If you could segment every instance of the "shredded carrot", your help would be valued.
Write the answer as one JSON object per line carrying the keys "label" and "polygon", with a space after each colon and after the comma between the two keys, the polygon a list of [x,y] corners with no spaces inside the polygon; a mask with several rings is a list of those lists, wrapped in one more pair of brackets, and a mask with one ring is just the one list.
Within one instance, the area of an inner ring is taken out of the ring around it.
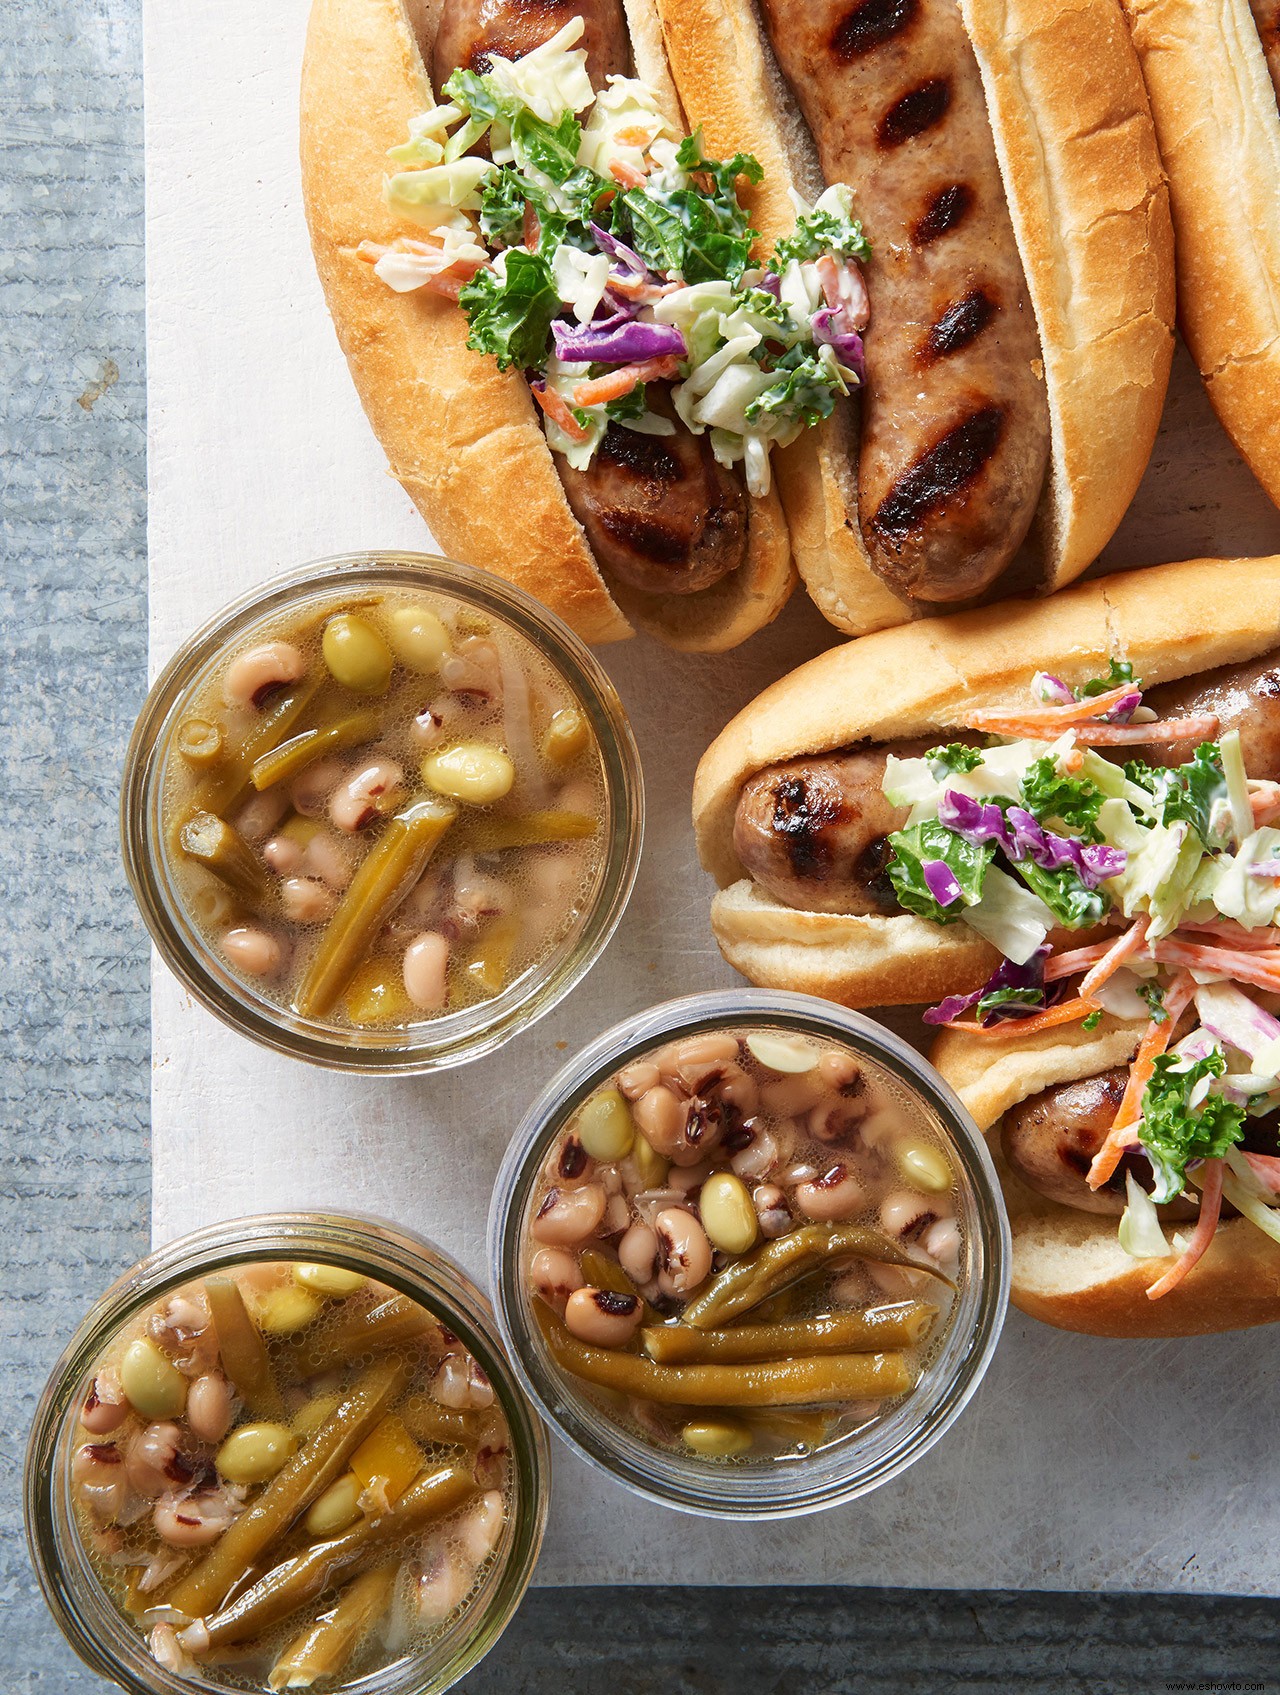
{"label": "shredded carrot", "polygon": [[541,227],[539,218],[532,202],[526,201],[524,209],[522,224],[522,234],[525,247],[532,252],[536,250],[539,242]]}
{"label": "shredded carrot", "polygon": [[834,257],[829,254],[824,254],[814,263],[826,306],[833,309],[841,305],[841,299],[838,268]]}
{"label": "shredded carrot", "polygon": [[1072,749],[1061,762],[1067,774],[1076,774],[1083,766],[1084,754],[1078,747]]}
{"label": "shredded carrot", "polygon": [[1234,951],[1256,952],[1280,949],[1280,929],[1274,926],[1263,926],[1249,930],[1231,920],[1221,919],[1215,921],[1195,922],[1184,920],[1179,924],[1179,931],[1186,931],[1207,935],[1229,944]]}
{"label": "shredded carrot", "polygon": [[614,139],[619,145],[644,148],[650,140],[650,130],[648,126],[638,125],[616,132]]}
{"label": "shredded carrot", "polygon": [[624,188],[631,189],[641,186],[646,180],[645,173],[621,160],[616,159],[611,161],[609,166],[610,174],[617,183]]}
{"label": "shredded carrot", "polygon": [[1089,971],[1079,985],[1079,994],[1086,999],[1092,998],[1096,992],[1124,962],[1140,951],[1144,947],[1150,922],[1149,914],[1142,914],[1131,927],[1114,942],[1103,956]]}
{"label": "shredded carrot", "polygon": [[1046,982],[1052,982],[1087,970],[1105,957],[1113,943],[1105,941],[1052,956],[1045,963],[1044,977]]}
{"label": "shredded carrot", "polygon": [[1093,1002],[1073,998],[1038,1014],[1023,1018],[1011,1018],[990,1026],[973,1023],[955,1023],[949,1027],[990,1039],[1005,1039],[1033,1034],[1041,1030],[1051,1028],[1079,1020],[1100,1009]]}
{"label": "shredded carrot", "polygon": [[968,728],[1004,733],[1001,727],[1006,722],[1048,729],[1062,730],[1098,717],[1111,710],[1134,693],[1133,685],[1122,685],[1084,700],[1040,707],[979,709],[960,716],[957,722]]}
{"label": "shredded carrot", "polygon": [[1157,942],[1151,947],[1152,957],[1162,962],[1220,974],[1265,989],[1280,991],[1280,951],[1266,950],[1233,950],[1168,939]]}
{"label": "shredded carrot", "polygon": [[641,383],[677,376],[679,360],[675,355],[668,355],[625,366],[598,378],[576,384],[573,393],[574,404],[583,407],[610,402],[625,396]]}
{"label": "shredded carrot", "polygon": [[1250,803],[1255,825],[1272,821],[1280,812],[1280,785],[1269,783],[1254,790],[1250,795]]}
{"label": "shredded carrot", "polygon": [[1146,1028],[1133,1061],[1125,1093],[1113,1124],[1092,1163],[1086,1179],[1090,1188],[1096,1190],[1109,1180],[1118,1165],[1127,1145],[1125,1131],[1140,1118],[1143,1093],[1154,1071],[1154,1061],[1168,1046],[1179,1019],[1194,994],[1195,984],[1190,975],[1184,973],[1171,983],[1164,997],[1161,1020],[1153,1018]]}
{"label": "shredded carrot", "polygon": [[616,274],[612,274],[609,283],[609,291],[627,299],[644,303],[650,303],[678,290],[685,285],[678,283],[653,284],[638,278],[629,278]]}
{"label": "shredded carrot", "polygon": [[1204,1254],[1210,1245],[1220,1216],[1224,1160],[1217,1158],[1205,1160],[1202,1169],[1201,1199],[1198,1221],[1187,1247],[1171,1268],[1147,1290],[1148,1298],[1154,1300],[1160,1298],[1178,1286]]}
{"label": "shredded carrot", "polygon": [[1088,724],[1077,731],[1077,739],[1083,746],[1127,745],[1187,739],[1201,740],[1216,736],[1220,722],[1214,714],[1195,717],[1126,725]]}
{"label": "shredded carrot", "polygon": [[549,387],[532,389],[535,399],[550,419],[572,440],[580,442],[588,438],[589,432],[578,422],[564,398],[555,390]]}

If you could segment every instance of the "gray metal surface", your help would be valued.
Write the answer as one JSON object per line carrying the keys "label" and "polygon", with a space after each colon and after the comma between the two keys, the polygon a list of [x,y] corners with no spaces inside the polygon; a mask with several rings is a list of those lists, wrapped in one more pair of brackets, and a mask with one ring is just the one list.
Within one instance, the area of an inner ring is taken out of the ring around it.
{"label": "gray metal surface", "polygon": [[[0,9],[0,518],[2,529],[0,741],[0,912],[0,1073],[5,1129],[0,1234],[0,1695],[76,1695],[107,1687],[76,1663],[49,1623],[24,1556],[19,1507],[21,1453],[31,1409],[46,1371],[90,1299],[145,1248],[148,1190],[147,950],[118,866],[115,818],[117,773],[145,674],[145,437],[140,0],[5,0]],[[501,1648],[467,1684],[472,1695],[751,1695],[773,1692],[1127,1691],[1273,1687],[1275,1608],[1271,1603],[995,1594],[926,1594],[818,1589],[700,1590],[680,1560],[680,1521],[673,1517],[671,1570],[679,1589],[542,1591],[531,1596]]]}

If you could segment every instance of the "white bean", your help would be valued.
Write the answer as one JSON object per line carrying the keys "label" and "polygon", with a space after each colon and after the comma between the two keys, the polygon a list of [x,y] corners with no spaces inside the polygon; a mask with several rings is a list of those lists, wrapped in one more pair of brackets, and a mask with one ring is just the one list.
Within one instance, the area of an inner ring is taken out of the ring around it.
{"label": "white bean", "polygon": [[336,755],[329,755],[304,768],[289,786],[289,799],[295,811],[306,817],[318,817],[325,811],[330,796],[348,774],[348,765]]}
{"label": "white bean", "polygon": [[606,1198],[603,1188],[594,1182],[575,1189],[553,1188],[548,1191],[530,1228],[535,1239],[549,1246],[573,1246],[583,1241],[595,1232],[604,1214]]}
{"label": "white bean", "polygon": [[188,1393],[187,1406],[187,1421],[193,1434],[202,1441],[215,1444],[222,1439],[230,1425],[234,1409],[234,1399],[229,1383],[221,1373],[211,1372],[201,1376],[193,1382]]}
{"label": "white bean", "polygon": [[265,842],[262,848],[262,856],[269,869],[281,876],[293,875],[302,864],[303,848],[299,843],[287,836],[273,836]]}
{"label": "white bean", "polygon": [[274,787],[252,797],[236,812],[233,822],[240,835],[251,844],[257,844],[269,837],[281,820],[288,806],[287,797]]}
{"label": "white bean", "polygon": [[403,977],[405,989],[411,1001],[422,1010],[437,1011],[445,1006],[448,994],[447,977],[450,946],[446,937],[435,931],[426,931],[416,935],[406,948],[403,961]]}
{"label": "white bean", "polygon": [[663,1293],[671,1297],[684,1297],[692,1294],[709,1277],[712,1261],[711,1244],[701,1224],[688,1212],[678,1208],[668,1208],[659,1213],[654,1222],[659,1248],[659,1286]]}
{"label": "white bean", "polygon": [[241,925],[228,930],[221,939],[221,948],[228,960],[239,970],[250,976],[268,977],[279,971],[283,960],[283,950],[278,940],[267,932],[248,926]]}
{"label": "white bean", "polygon": [[336,905],[335,893],[322,881],[301,877],[288,877],[282,883],[280,892],[283,910],[287,918],[296,923],[307,924],[322,922],[332,915]]}
{"label": "white bean", "polygon": [[637,1221],[628,1228],[618,1245],[618,1255],[621,1266],[634,1283],[645,1285],[652,1281],[656,1273],[659,1246],[656,1232],[647,1224]]}

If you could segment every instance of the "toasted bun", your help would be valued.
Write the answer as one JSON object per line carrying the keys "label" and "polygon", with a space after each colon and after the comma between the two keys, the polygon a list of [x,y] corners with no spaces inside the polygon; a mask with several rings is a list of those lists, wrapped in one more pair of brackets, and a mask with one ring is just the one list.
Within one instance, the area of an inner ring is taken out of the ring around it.
{"label": "toasted bun", "polygon": [[999,1135],[1000,1118],[1008,1108],[1046,1088],[1128,1062],[1136,1050],[1142,1027],[1106,1018],[1095,1032],[1049,1031],[1027,1038],[995,1041],[948,1030],[939,1035],[929,1057],[989,1137],[1010,1218],[1013,1244],[1011,1299],[1020,1310],[1057,1328],[1115,1337],[1146,1337],[1203,1334],[1280,1321],[1280,1247],[1243,1218],[1221,1223],[1207,1253],[1178,1287],[1154,1302],[1145,1294],[1164,1262],[1135,1260],[1118,1245],[1115,1218],[1072,1210],[1044,1197],[1023,1183],[1004,1160]]}
{"label": "toasted bun", "polygon": [[[1145,470],[1163,406],[1173,349],[1173,249],[1168,196],[1137,58],[1113,0],[960,0],[978,61],[1015,233],[1040,334],[1051,426],[1051,467],[1031,539],[1032,581],[1045,593],[1081,575],[1111,537]],[[789,188],[812,194],[822,185],[812,143],[760,29],[752,0],[657,0],[672,71],[690,122],[702,124],[712,153],[754,152],[766,170],[751,206],[766,249],[795,224]],[[874,572],[856,519],[856,432],[849,416],[837,416],[777,456],[778,475],[800,573],[826,618],[853,635],[901,623],[922,609],[892,592]]]}
{"label": "toasted bun", "polygon": [[1169,178],[1175,227],[1179,310],[1183,332],[1221,422],[1271,498],[1280,505],[1280,437],[1275,424],[1280,405],[1280,114],[1249,0],[1124,0],[1148,87],[1158,140]]}
{"label": "toasted bun", "polygon": [[913,1004],[979,986],[996,956],[966,925],[938,927],[909,915],[861,918],[803,912],[776,904],[751,883],[733,848],[733,818],[744,784],[775,762],[851,746],[931,735],[954,726],[958,712],[1023,699],[1034,668],[1046,669],[1075,685],[1104,670],[1110,657],[1129,659],[1148,686],[1255,657],[1280,643],[1280,556],[1250,560],[1198,560],[1154,567],[1080,584],[1044,602],[1012,602],[877,632],[830,649],[774,684],[734,718],[703,756],[695,776],[693,814],[700,859],[723,890],[713,901],[712,928],[726,958],[758,985],[796,987],[854,1006]]}
{"label": "toasted bun", "polygon": [[[746,560],[736,572],[709,590],[687,596],[653,597],[606,583],[567,501],[523,375],[499,371],[494,360],[466,347],[467,319],[454,303],[423,291],[398,296],[355,253],[362,239],[385,243],[415,230],[391,214],[380,196],[388,149],[404,139],[409,119],[433,103],[421,42],[434,39],[436,17],[401,0],[313,0],[304,59],[301,100],[301,150],[303,194],[315,259],[333,321],[365,410],[397,476],[446,552],[512,580],[551,607],[589,642],[623,639],[638,625],[683,650],[717,651],[734,646],[777,616],[792,589],[793,573],[786,529],[777,495],[752,502]],[[656,21],[645,0],[627,0],[637,72],[674,102]]]}

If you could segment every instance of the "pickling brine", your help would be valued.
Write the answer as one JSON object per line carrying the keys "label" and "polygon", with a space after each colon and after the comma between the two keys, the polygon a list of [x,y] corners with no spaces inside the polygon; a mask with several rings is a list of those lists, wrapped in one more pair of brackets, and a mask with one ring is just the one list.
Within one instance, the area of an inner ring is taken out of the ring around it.
{"label": "pickling brine", "polygon": [[688,1035],[632,1057],[585,1099],[550,1146],[527,1215],[524,1267],[537,1325],[551,1360],[601,1411],[651,1443],[721,1463],[797,1459],[879,1423],[907,1398],[945,1341],[965,1259],[963,1211],[953,1156],[912,1093],[875,1061],[827,1038],[766,1027],[727,1026]]}
{"label": "pickling brine", "polygon": [[166,1293],[119,1334],[86,1382],[68,1465],[76,1525],[97,1579],[164,1669],[235,1690],[334,1688],[429,1648],[482,1609],[503,1561],[512,1507],[509,1431],[489,1378],[452,1332],[422,1305],[388,1287],[334,1265],[279,1261],[230,1266]]}
{"label": "pickling brine", "polygon": [[407,1030],[495,998],[534,978],[567,943],[599,887],[605,853],[605,785],[600,751],[585,706],[535,645],[510,623],[446,595],[388,587],[361,592],[355,587],[296,603],[247,629],[201,673],[174,712],[164,763],[163,836],[177,893],[207,947],[246,989],[310,1024],[349,1030]]}

